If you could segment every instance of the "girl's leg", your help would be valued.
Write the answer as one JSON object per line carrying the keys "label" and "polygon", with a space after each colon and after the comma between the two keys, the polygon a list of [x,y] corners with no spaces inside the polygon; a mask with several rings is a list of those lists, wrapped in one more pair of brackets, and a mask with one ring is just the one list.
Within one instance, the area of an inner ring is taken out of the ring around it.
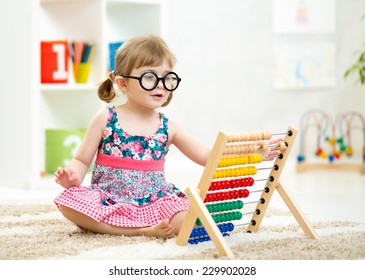
{"label": "girl's leg", "polygon": [[179,232],[183,222],[186,216],[188,211],[182,211],[177,213],[171,218],[170,223],[174,229],[175,234],[177,235]]}
{"label": "girl's leg", "polygon": [[119,227],[114,226],[101,222],[99,222],[91,218],[90,217],[64,205],[60,205],[60,210],[63,215],[68,219],[77,225],[81,226],[81,227],[93,232],[105,234],[119,235],[132,236],[142,235],[147,236],[151,236],[165,238],[171,238],[175,235],[175,231],[173,227],[168,220],[164,220],[154,226],[141,228]]}

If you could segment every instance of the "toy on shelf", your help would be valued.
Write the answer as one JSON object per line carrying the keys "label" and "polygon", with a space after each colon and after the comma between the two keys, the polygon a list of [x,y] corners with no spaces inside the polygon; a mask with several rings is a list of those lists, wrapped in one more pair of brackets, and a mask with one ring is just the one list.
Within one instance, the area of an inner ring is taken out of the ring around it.
{"label": "toy on shelf", "polygon": [[[316,169],[321,168],[325,169],[350,170],[360,171],[361,174],[365,174],[365,118],[359,113],[353,111],[337,115],[335,119],[323,111],[318,109],[314,109],[307,112],[302,116],[300,124],[300,139],[299,154],[297,158],[297,172],[302,172],[309,169]],[[360,130],[362,137],[361,159],[359,163],[345,161],[344,157],[354,157],[354,151],[352,133],[356,128]],[[316,140],[315,155],[323,160],[320,162],[309,162],[307,157],[308,131],[314,125],[316,129]],[[357,119],[360,124],[359,126],[354,125]]]}
{"label": "toy on shelf", "polygon": [[54,41],[40,41],[40,69],[41,71],[40,75],[41,79],[41,83],[68,83],[68,62],[69,56],[68,41],[64,40],[58,40]]}
{"label": "toy on shelf", "polygon": [[94,56],[95,50],[95,45],[94,43],[78,41],[72,41],[70,45],[71,59],[72,61],[74,80],[77,83],[87,83],[89,76],[91,64]]}
{"label": "toy on shelf", "polygon": [[[224,238],[236,228],[243,226],[246,232],[256,232],[259,228],[264,215],[274,191],[277,190],[303,230],[305,234],[313,238],[318,238],[312,226],[303,214],[281,181],[280,176],[289,153],[293,145],[297,132],[296,128],[290,127],[286,133],[272,133],[267,131],[234,133],[228,134],[223,132],[219,133],[197,188],[187,188],[185,192],[190,201],[191,205],[180,231],[176,241],[177,245],[195,244],[205,241],[212,240],[221,256],[234,257]],[[282,153],[271,161],[265,160],[262,155],[268,147],[263,141],[280,136],[285,135],[284,139],[276,144]]]}

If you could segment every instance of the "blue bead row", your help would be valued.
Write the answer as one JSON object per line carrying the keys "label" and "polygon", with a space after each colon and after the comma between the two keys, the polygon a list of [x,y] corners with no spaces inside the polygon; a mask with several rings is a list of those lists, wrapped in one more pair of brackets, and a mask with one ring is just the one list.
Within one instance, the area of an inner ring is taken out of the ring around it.
{"label": "blue bead row", "polygon": [[[202,236],[197,238],[190,238],[188,241],[188,243],[193,245],[196,244],[203,242],[210,241],[211,239],[207,234],[206,236]],[[224,238],[225,237],[230,235],[226,232],[221,234]]]}
{"label": "blue bead row", "polygon": [[[206,230],[204,227],[200,227],[198,228],[194,228],[191,233],[190,238],[188,241],[190,244],[196,244],[200,242],[209,241],[210,239]],[[223,236],[230,236],[228,235],[230,234],[226,233],[234,230],[234,226],[233,223],[223,223],[217,225]]]}

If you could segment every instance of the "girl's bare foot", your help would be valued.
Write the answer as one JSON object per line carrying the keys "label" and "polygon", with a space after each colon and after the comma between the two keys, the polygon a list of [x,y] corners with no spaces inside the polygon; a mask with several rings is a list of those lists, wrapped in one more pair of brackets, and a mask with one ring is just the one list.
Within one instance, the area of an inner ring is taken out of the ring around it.
{"label": "girl's bare foot", "polygon": [[175,235],[173,226],[170,224],[168,219],[164,219],[166,220],[163,220],[157,224],[153,226],[146,228],[145,227],[144,235],[149,236],[151,236],[163,238],[171,238]]}

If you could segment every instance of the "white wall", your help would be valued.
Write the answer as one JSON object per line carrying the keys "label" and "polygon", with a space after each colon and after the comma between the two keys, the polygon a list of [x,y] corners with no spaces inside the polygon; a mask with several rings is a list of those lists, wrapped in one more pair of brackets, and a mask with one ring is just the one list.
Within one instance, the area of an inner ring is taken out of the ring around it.
{"label": "white wall", "polygon": [[273,61],[272,50],[273,44],[289,37],[274,35],[272,31],[272,21],[271,0],[230,0],[222,1],[200,0],[170,0],[168,10],[168,42],[178,59],[176,70],[182,77],[182,83],[175,95],[173,102],[168,110],[174,118],[181,122],[200,138],[209,143],[214,140],[218,130],[234,131],[267,129],[275,131],[285,129],[290,124],[297,126],[303,113],[314,108],[320,108],[334,116],[339,113],[354,110],[358,111],[365,116],[365,88],[355,84],[355,78],[344,80],[343,73],[350,66],[354,59],[353,53],[365,42],[365,21],[360,21],[361,15],[365,14],[365,0],[337,0],[337,29],[335,35],[313,35],[293,36],[301,41],[321,39],[335,42],[337,50],[337,87],[320,90],[300,90],[284,91],[274,90],[272,86],[273,70]]}
{"label": "white wall", "polygon": [[15,0],[13,1],[1,1],[0,14],[0,35],[1,41],[0,50],[0,82],[1,86],[0,95],[0,122],[1,128],[0,147],[1,151],[0,164],[0,185],[19,186],[24,186],[26,182],[25,178],[30,177],[31,169],[29,165],[31,154],[31,140],[33,131],[30,126],[31,110],[31,98],[30,94],[32,71],[32,36],[31,13],[32,1]]}
{"label": "white wall", "polygon": [[[365,41],[365,21],[361,22],[360,18],[365,12],[365,0],[337,0],[337,31],[335,35],[327,36],[323,39],[336,41],[337,47],[337,86],[333,89],[309,91],[277,91],[272,88],[273,67],[272,52],[273,43],[281,39],[272,34],[271,16],[271,0],[227,0],[223,1],[211,0],[168,0],[167,17],[167,41],[177,56],[178,62],[176,70],[182,77],[182,83],[172,103],[167,109],[170,116],[185,125],[189,130],[208,144],[212,144],[219,130],[231,131],[269,129],[275,131],[285,129],[290,123],[298,127],[301,115],[309,109],[320,108],[334,115],[340,112],[355,110],[365,115],[365,88],[355,84],[354,79],[344,80],[342,76],[345,70],[354,60],[353,54]],[[1,41],[0,64],[0,77],[2,88],[0,92],[0,119],[2,132],[0,139],[1,154],[0,165],[0,185],[22,185],[31,175],[29,163],[33,160],[31,145],[32,135],[38,132],[28,125],[32,115],[30,89],[34,79],[32,55],[32,1],[23,0],[1,1],[0,16],[0,35]],[[309,39],[317,39],[314,35]],[[186,169],[188,165],[181,165]]]}

